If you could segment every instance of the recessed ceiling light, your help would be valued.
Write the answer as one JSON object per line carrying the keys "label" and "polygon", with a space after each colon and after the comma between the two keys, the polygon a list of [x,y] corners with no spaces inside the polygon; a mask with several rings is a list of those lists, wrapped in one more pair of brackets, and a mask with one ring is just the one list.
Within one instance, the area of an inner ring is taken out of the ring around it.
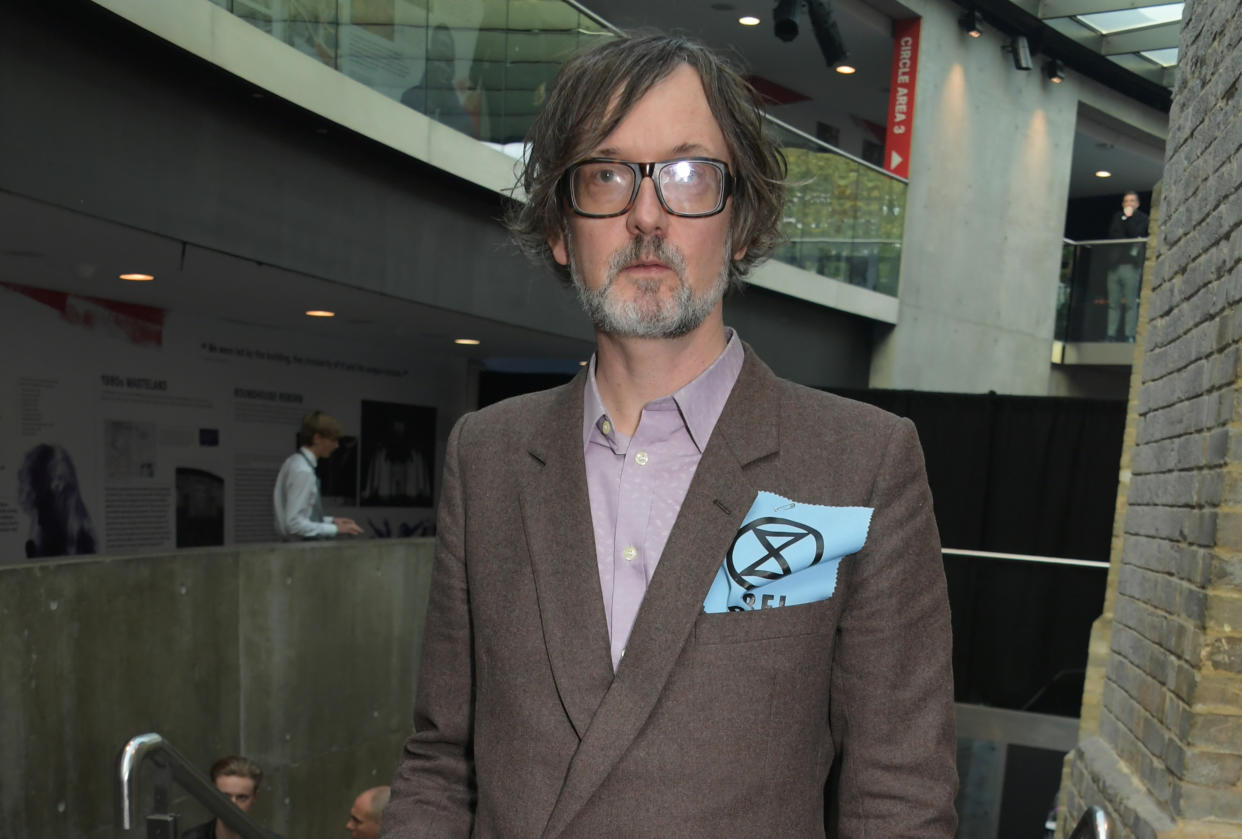
{"label": "recessed ceiling light", "polygon": [[751,15],[747,15],[739,18],[738,23],[744,26],[756,26],[761,22],[759,18]]}
{"label": "recessed ceiling light", "polygon": [[584,367],[589,363],[587,360],[581,360],[583,361],[579,361],[579,366]]}
{"label": "recessed ceiling light", "polygon": [[154,276],[149,274],[141,273],[121,273],[119,278],[126,281],[137,282],[149,282],[154,280]]}
{"label": "recessed ceiling light", "polygon": [[1099,170],[1094,173],[1097,178],[1107,178],[1111,177],[1112,173],[1106,170]]}
{"label": "recessed ceiling light", "polygon": [[335,312],[324,310],[318,310],[312,309],[305,312],[306,315],[310,317],[325,318],[330,318],[335,316]]}
{"label": "recessed ceiling light", "polygon": [[481,343],[479,339],[467,338],[459,338],[454,340],[454,343],[460,345],[473,346],[478,345]]}
{"label": "recessed ceiling light", "polygon": [[845,75],[851,75],[857,72],[855,66],[848,64],[838,64],[835,68],[837,73]]}

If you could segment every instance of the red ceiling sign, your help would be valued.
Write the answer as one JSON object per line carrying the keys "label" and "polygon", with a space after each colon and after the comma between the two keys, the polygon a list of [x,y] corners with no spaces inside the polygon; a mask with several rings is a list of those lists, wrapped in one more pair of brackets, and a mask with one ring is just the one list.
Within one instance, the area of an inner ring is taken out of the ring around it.
{"label": "red ceiling sign", "polygon": [[884,160],[884,168],[892,174],[905,178],[909,178],[909,161],[911,145],[911,132],[914,114],[915,94],[921,22],[919,18],[895,21],[894,26],[894,46],[890,87],[890,99],[886,121],[887,127]]}

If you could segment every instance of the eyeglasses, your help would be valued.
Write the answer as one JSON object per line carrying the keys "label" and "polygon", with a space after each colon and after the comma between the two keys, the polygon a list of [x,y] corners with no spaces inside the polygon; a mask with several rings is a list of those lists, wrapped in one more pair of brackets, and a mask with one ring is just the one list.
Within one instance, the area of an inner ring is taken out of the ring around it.
{"label": "eyeglasses", "polygon": [[670,214],[685,217],[705,217],[720,213],[733,189],[734,179],[723,161],[709,158],[693,157],[666,161],[642,163],[600,158],[584,160],[570,167],[566,176],[571,207],[579,215],[592,218],[604,218],[618,216],[628,212],[635,203],[643,178],[651,177],[661,206]]}

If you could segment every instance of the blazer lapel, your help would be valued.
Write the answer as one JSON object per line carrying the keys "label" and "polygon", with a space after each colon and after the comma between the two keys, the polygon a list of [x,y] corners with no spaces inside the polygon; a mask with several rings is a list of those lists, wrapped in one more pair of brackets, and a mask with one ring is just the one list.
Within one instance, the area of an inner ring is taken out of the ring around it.
{"label": "blazer lapel", "polygon": [[602,783],[650,715],[702,609],[703,600],[733,538],[757,493],[757,483],[774,470],[779,438],[779,390],[776,377],[747,347],[746,361],[708,443],[642,603],[618,670],[576,753],[543,836],[547,839],[557,838]]}
{"label": "blazer lapel", "polygon": [[580,739],[584,735],[613,678],[606,620],[600,587],[583,452],[582,422],[584,374],[579,376],[559,394],[544,417],[538,417],[528,448],[532,463],[518,491],[545,641],[553,676],[560,698]]}

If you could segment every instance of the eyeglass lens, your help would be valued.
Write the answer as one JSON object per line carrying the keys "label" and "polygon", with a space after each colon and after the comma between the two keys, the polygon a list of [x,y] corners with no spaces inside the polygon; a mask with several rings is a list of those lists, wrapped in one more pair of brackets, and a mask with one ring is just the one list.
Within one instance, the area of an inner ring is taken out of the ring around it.
{"label": "eyeglass lens", "polygon": [[[679,160],[657,165],[654,177],[658,192],[668,210],[673,213],[702,214],[716,210],[721,202],[724,184],[723,173],[717,166],[705,161]],[[580,164],[573,174],[573,198],[579,210],[586,213],[600,215],[619,213],[626,209],[635,193],[636,169],[625,163],[595,161]]]}

